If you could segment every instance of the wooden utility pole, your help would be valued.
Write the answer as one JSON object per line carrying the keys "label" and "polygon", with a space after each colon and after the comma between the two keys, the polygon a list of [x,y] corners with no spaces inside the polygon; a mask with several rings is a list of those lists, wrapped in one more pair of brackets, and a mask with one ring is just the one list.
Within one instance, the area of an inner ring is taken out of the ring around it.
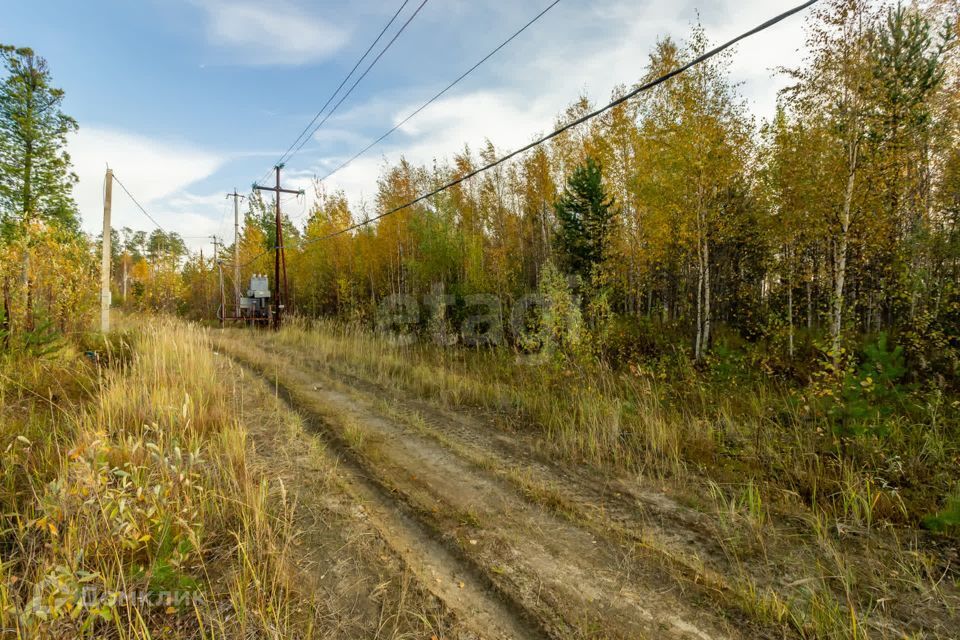
{"label": "wooden utility pole", "polygon": [[219,251],[220,241],[217,235],[211,235],[214,253],[213,258],[213,265],[218,269],[220,299],[220,305],[216,314],[216,315],[222,327],[224,318],[226,312],[224,302],[223,281],[222,262],[219,258],[220,253]]}
{"label": "wooden utility pole", "polygon": [[201,292],[203,307],[205,310],[209,310],[206,306],[208,302],[207,294],[204,252],[201,246],[200,252],[201,288]]}
{"label": "wooden utility pole", "polygon": [[111,295],[110,281],[111,265],[111,219],[113,171],[107,167],[105,179],[105,186],[102,241],[101,286],[101,331],[107,333],[110,329],[110,317]]}
{"label": "wooden utility pole", "polygon": [[[305,191],[281,188],[280,177],[280,172],[284,165],[280,164],[275,167],[275,187],[267,187],[254,184],[253,188],[257,191],[270,191],[275,193],[275,218],[276,232],[274,282],[274,309],[273,324],[275,329],[279,329],[281,325],[281,316],[284,308],[288,301],[288,294],[285,257],[283,238],[280,196],[284,193],[303,195]],[[282,266],[282,286],[283,293],[281,297],[281,264]]]}
{"label": "wooden utility pole", "polygon": [[227,194],[227,198],[234,198],[234,204],[235,234],[234,243],[234,268],[235,302],[237,310],[236,315],[239,315],[239,308],[241,293],[239,256],[239,202],[244,199],[243,195],[238,194],[235,188],[233,193]]}
{"label": "wooden utility pole", "polygon": [[221,327],[223,327],[226,312],[225,303],[224,285],[223,278],[222,261],[217,259],[216,264],[218,269],[219,279],[220,301],[220,310],[218,314]]}

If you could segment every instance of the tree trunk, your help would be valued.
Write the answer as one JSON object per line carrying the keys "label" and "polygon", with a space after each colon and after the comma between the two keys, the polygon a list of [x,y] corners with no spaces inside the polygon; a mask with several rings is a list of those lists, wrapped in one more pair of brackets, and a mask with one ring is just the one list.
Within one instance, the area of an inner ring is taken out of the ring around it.
{"label": "tree trunk", "polygon": [[831,329],[832,345],[835,361],[839,356],[843,316],[843,301],[845,282],[849,232],[853,192],[855,179],[855,171],[850,171],[840,221],[840,233],[835,250],[834,285]]}
{"label": "tree trunk", "polygon": [[701,356],[702,318],[702,305],[703,273],[701,252],[698,246],[698,273],[697,288],[696,311],[696,332],[694,346],[694,352],[695,360],[699,361]]}
{"label": "tree trunk", "polygon": [[704,307],[703,324],[704,326],[701,339],[701,354],[705,352],[709,349],[711,334],[711,279],[709,245],[709,240],[705,232],[703,242],[703,263],[704,283],[703,287]]}
{"label": "tree trunk", "polygon": [[788,281],[787,287],[788,299],[788,355],[792,358],[794,354],[794,330],[793,307],[793,294],[792,283]]}
{"label": "tree trunk", "polygon": [[694,352],[695,360],[699,361],[702,355],[703,347],[703,342],[704,324],[703,320],[704,314],[704,297],[703,293],[704,289],[705,274],[703,256],[703,240],[698,223],[697,252],[697,279],[696,302],[696,329],[694,347]]}

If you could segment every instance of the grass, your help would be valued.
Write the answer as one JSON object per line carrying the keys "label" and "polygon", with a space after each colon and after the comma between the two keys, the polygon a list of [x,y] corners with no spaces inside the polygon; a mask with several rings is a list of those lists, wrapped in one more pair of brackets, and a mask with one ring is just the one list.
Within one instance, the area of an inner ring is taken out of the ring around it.
{"label": "grass", "polygon": [[[336,493],[333,467],[324,462],[314,489],[303,490],[303,469],[317,462],[303,447],[302,425],[263,389],[252,390],[218,361],[203,330],[172,321],[156,321],[145,327],[68,344],[41,357],[4,354],[0,376],[0,638],[67,638],[430,637],[448,626],[444,614],[426,601],[404,572],[353,574],[346,586],[330,589],[307,578],[298,563],[305,533],[334,517],[313,503],[317,520],[303,521],[308,496]],[[261,339],[394,390],[460,408],[481,409],[485,418],[531,441],[558,464],[583,466],[603,476],[644,477],[688,492],[687,499],[710,517],[730,569],[721,577],[706,558],[680,556],[653,539],[641,543],[681,574],[695,575],[762,622],[808,637],[882,638],[885,619],[914,619],[909,632],[920,633],[931,621],[955,620],[959,600],[957,572],[924,534],[912,528],[932,511],[946,536],[956,534],[955,508],[935,498],[957,481],[942,469],[958,454],[952,402],[931,400],[929,425],[913,414],[893,416],[885,439],[868,438],[841,453],[830,440],[828,422],[793,393],[770,385],[721,384],[683,366],[667,377],[651,372],[522,364],[506,351],[474,351],[396,344],[355,327],[294,325]],[[508,479],[530,500],[601,531],[607,528],[604,512],[574,499],[531,470],[479,459],[473,462]],[[330,566],[364,566],[365,532],[349,544],[335,539],[321,561]],[[376,454],[366,430],[348,423],[344,434],[352,447]],[[397,414],[384,399],[380,411],[425,432],[434,430],[419,414]],[[357,587],[377,601],[374,609],[351,609]],[[481,515],[465,510],[460,521],[475,524]]]}
{"label": "grass", "polygon": [[[956,615],[957,572],[919,525],[955,487],[959,445],[956,404],[931,395],[929,404],[888,418],[883,434],[838,443],[828,414],[814,406],[804,391],[755,380],[717,379],[710,373],[678,365],[668,375],[652,370],[615,371],[601,366],[528,366],[505,350],[442,349],[424,343],[400,344],[355,326],[319,322],[293,324],[264,341],[300,353],[340,374],[352,374],[382,386],[456,408],[480,409],[505,428],[531,438],[560,465],[585,465],[602,474],[654,477],[687,493],[687,499],[713,518],[717,537],[734,572],[724,580],[741,606],[766,623],[789,626],[804,637],[885,638],[884,621],[899,616],[915,631],[942,624]],[[573,519],[569,502],[523,474],[508,474],[524,494]],[[890,566],[900,567],[891,579]]]}
{"label": "grass", "polygon": [[[421,637],[437,627],[434,612],[417,606],[406,581],[389,577],[377,580],[380,589],[369,588],[370,599],[379,603],[370,618],[337,592],[309,589],[299,562],[303,514],[292,486],[298,478],[258,455],[244,420],[243,394],[259,393],[258,404],[270,402],[266,391],[246,391],[225,377],[204,331],[179,322],[159,320],[135,329],[113,334],[109,340],[61,348],[42,357],[4,353],[0,381],[0,638],[305,638],[341,637],[345,634],[387,638]],[[251,424],[292,439],[295,417],[260,414]],[[356,545],[337,539],[335,547],[348,563],[358,565]]]}
{"label": "grass", "polygon": [[685,421],[681,428],[668,420],[650,381],[607,375],[591,378],[595,384],[580,385],[584,372],[556,371],[547,367],[517,365],[512,357],[500,352],[475,353],[455,350],[441,350],[422,344],[399,346],[392,341],[355,328],[327,325],[320,332],[290,326],[275,337],[281,344],[310,349],[314,357],[358,367],[358,372],[388,386],[407,388],[454,406],[477,406],[501,413],[517,425],[537,425],[557,449],[568,457],[600,464],[608,462],[623,468],[647,468],[661,472],[676,472],[684,465],[680,451],[710,447],[709,429],[697,421]]}
{"label": "grass", "polygon": [[856,526],[870,529],[878,522],[917,526],[943,506],[959,480],[955,471],[960,460],[960,403],[949,403],[937,394],[918,398],[911,414],[890,416],[881,435],[842,441],[835,439],[831,416],[817,408],[804,391],[761,380],[716,379],[709,373],[700,373],[678,362],[669,375],[653,370],[616,371],[600,365],[528,365],[507,350],[442,349],[427,343],[404,345],[352,325],[319,322],[312,325],[292,325],[268,339],[286,347],[309,351],[312,357],[386,386],[416,393],[454,407],[478,407],[498,414],[508,427],[534,433],[562,460],[659,477],[679,477],[701,472],[725,485],[751,476],[763,492],[769,484]]}

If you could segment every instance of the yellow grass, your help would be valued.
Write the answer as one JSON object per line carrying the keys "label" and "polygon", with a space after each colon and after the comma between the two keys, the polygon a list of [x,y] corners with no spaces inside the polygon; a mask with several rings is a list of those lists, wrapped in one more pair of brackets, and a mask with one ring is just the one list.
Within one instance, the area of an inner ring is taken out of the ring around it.
{"label": "yellow grass", "polygon": [[[238,425],[231,387],[222,383],[215,358],[202,331],[175,321],[158,321],[122,338],[133,343],[133,360],[104,368],[68,349],[52,360],[7,362],[0,390],[0,426],[2,530],[0,534],[0,638],[106,638],[194,637],[203,638],[320,637],[322,633],[310,631],[316,613],[312,604],[292,591],[288,569],[293,505],[279,496],[274,482],[249,470],[244,430]],[[70,385],[89,393],[67,392]]]}

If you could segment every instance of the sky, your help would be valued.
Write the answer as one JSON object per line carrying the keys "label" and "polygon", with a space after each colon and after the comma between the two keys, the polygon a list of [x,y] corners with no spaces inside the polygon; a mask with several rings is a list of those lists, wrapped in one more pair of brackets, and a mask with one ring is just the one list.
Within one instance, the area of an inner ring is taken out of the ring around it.
{"label": "sky", "polygon": [[[102,224],[103,175],[108,165],[164,230],[179,232],[193,249],[210,246],[209,235],[233,236],[232,204],[224,196],[235,188],[243,194],[271,168],[309,122],[401,4],[401,0],[46,0],[34,3],[9,3],[0,22],[0,43],[31,47],[48,61],[55,85],[65,89],[64,111],[80,122],[68,144],[79,183],[74,191],[85,230],[98,235]],[[603,104],[617,85],[631,85],[643,75],[648,57],[659,36],[683,40],[699,19],[713,43],[724,41],[795,5],[800,0],[563,0],[552,10],[460,84],[385,141],[325,183],[328,190],[344,189],[354,209],[375,199],[377,177],[385,163],[404,157],[419,164],[451,158],[467,144],[476,150],[489,138],[499,150],[511,150],[550,130],[557,116],[581,94]],[[283,201],[284,210],[297,221],[308,213],[313,181],[374,140],[493,49],[544,8],[552,0],[430,0],[339,109],[285,165],[283,186],[307,189],[308,197]],[[798,15],[738,45],[728,69],[757,119],[772,117],[777,93],[788,81],[775,70],[801,63],[804,15]],[[155,227],[118,188],[113,191],[113,226],[149,230]],[[385,43],[421,1],[411,0],[381,44]]]}

